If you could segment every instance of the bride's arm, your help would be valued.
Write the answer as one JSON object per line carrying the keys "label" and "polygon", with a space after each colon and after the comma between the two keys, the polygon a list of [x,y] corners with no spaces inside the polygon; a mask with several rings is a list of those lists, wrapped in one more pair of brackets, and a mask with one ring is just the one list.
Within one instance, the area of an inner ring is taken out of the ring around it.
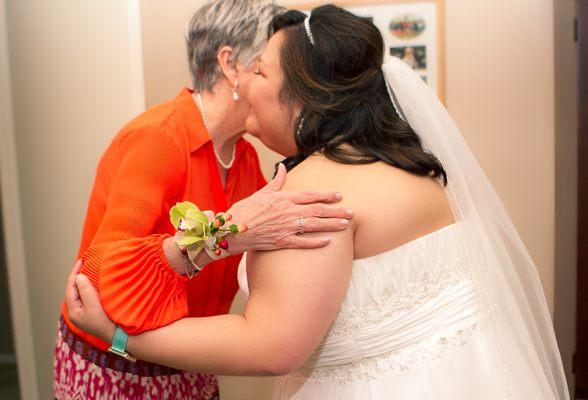
{"label": "bride's arm", "polygon": [[352,230],[347,230],[333,236],[332,244],[320,250],[284,250],[269,252],[250,253],[248,257],[251,296],[242,315],[226,315],[204,318],[186,318],[163,328],[130,337],[128,344],[128,351],[139,358],[180,369],[228,375],[281,375],[296,369],[309,357],[325,335],[333,320],[345,295],[349,279],[353,255]]}
{"label": "bride's arm", "polygon": [[[141,359],[169,366],[177,369],[229,375],[281,375],[297,368],[309,357],[322,340],[337,313],[346,292],[350,276],[353,256],[353,228],[331,234],[332,243],[324,248],[312,250],[285,250],[252,253],[248,255],[250,289],[251,294],[242,315],[226,315],[202,318],[185,318],[165,327],[130,337],[127,346],[129,352]],[[114,330],[112,323],[108,328],[95,309],[99,304],[93,306],[84,293],[92,287],[85,288],[83,282],[78,282],[85,308],[82,314],[77,316],[70,308],[70,316],[82,329],[92,331],[105,340],[110,341]]]}

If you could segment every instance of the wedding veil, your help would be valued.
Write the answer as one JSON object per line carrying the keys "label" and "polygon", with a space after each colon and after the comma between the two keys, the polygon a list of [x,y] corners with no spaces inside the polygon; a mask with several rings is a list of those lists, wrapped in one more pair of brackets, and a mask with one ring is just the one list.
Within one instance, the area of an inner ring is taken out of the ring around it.
{"label": "wedding veil", "polygon": [[490,342],[491,352],[501,364],[515,398],[530,398],[525,394],[541,392],[545,394],[545,399],[570,399],[561,360],[549,312],[536,268],[517,232],[500,199],[464,140],[458,128],[447,111],[431,90],[414,71],[400,59],[392,57],[387,59],[382,68],[393,104],[402,118],[406,120],[421,139],[424,147],[439,159],[448,175],[446,191],[456,222],[465,230],[464,241],[465,262],[481,299],[489,311],[490,323],[485,325]]}

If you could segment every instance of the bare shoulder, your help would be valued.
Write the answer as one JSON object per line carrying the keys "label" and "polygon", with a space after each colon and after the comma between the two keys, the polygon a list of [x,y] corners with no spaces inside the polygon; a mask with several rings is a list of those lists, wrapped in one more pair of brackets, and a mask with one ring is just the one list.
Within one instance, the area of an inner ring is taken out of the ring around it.
{"label": "bare shoulder", "polygon": [[346,170],[353,171],[355,166],[338,163],[330,160],[322,156],[311,156],[298,165],[288,173],[287,181],[284,188],[288,190],[313,189],[322,190],[327,190],[336,189],[344,183],[340,181],[339,176],[344,174]]}
{"label": "bare shoulder", "polygon": [[430,196],[443,196],[443,189],[439,183],[428,177],[421,177],[381,162],[369,164],[343,164],[330,160],[323,156],[311,156],[289,172],[285,189],[290,190],[312,189],[325,190],[339,190],[359,207],[364,203],[370,208],[373,202],[401,202],[408,206],[425,195]]}
{"label": "bare shoulder", "polygon": [[429,177],[421,177],[381,162],[363,165],[353,165],[337,163],[322,156],[312,156],[290,171],[285,190],[303,190],[307,189],[326,190],[339,190],[343,195],[343,203],[354,210],[355,247],[356,259],[390,249],[440,228],[453,222],[453,217],[445,193],[441,184]]}

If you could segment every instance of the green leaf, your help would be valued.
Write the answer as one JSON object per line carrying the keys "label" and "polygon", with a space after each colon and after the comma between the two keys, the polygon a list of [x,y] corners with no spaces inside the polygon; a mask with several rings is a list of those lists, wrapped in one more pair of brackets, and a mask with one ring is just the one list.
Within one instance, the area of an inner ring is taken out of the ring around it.
{"label": "green leaf", "polygon": [[230,230],[232,234],[237,234],[238,232],[238,226],[235,224],[231,224],[230,226]]}
{"label": "green leaf", "polygon": [[185,247],[204,240],[202,237],[188,236],[189,237],[184,237],[178,240],[178,245],[183,246]]}

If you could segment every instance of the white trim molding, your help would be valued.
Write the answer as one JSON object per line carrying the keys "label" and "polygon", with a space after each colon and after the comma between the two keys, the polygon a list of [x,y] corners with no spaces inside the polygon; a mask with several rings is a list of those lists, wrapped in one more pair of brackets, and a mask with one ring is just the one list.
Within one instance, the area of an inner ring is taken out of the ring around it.
{"label": "white trim molding", "polygon": [[7,23],[6,10],[6,0],[0,0],[0,185],[1,201],[4,225],[8,282],[14,333],[15,346],[21,399],[26,400],[39,400],[34,351],[31,319],[27,280],[27,271],[25,259],[17,165],[15,135],[12,106]]}

